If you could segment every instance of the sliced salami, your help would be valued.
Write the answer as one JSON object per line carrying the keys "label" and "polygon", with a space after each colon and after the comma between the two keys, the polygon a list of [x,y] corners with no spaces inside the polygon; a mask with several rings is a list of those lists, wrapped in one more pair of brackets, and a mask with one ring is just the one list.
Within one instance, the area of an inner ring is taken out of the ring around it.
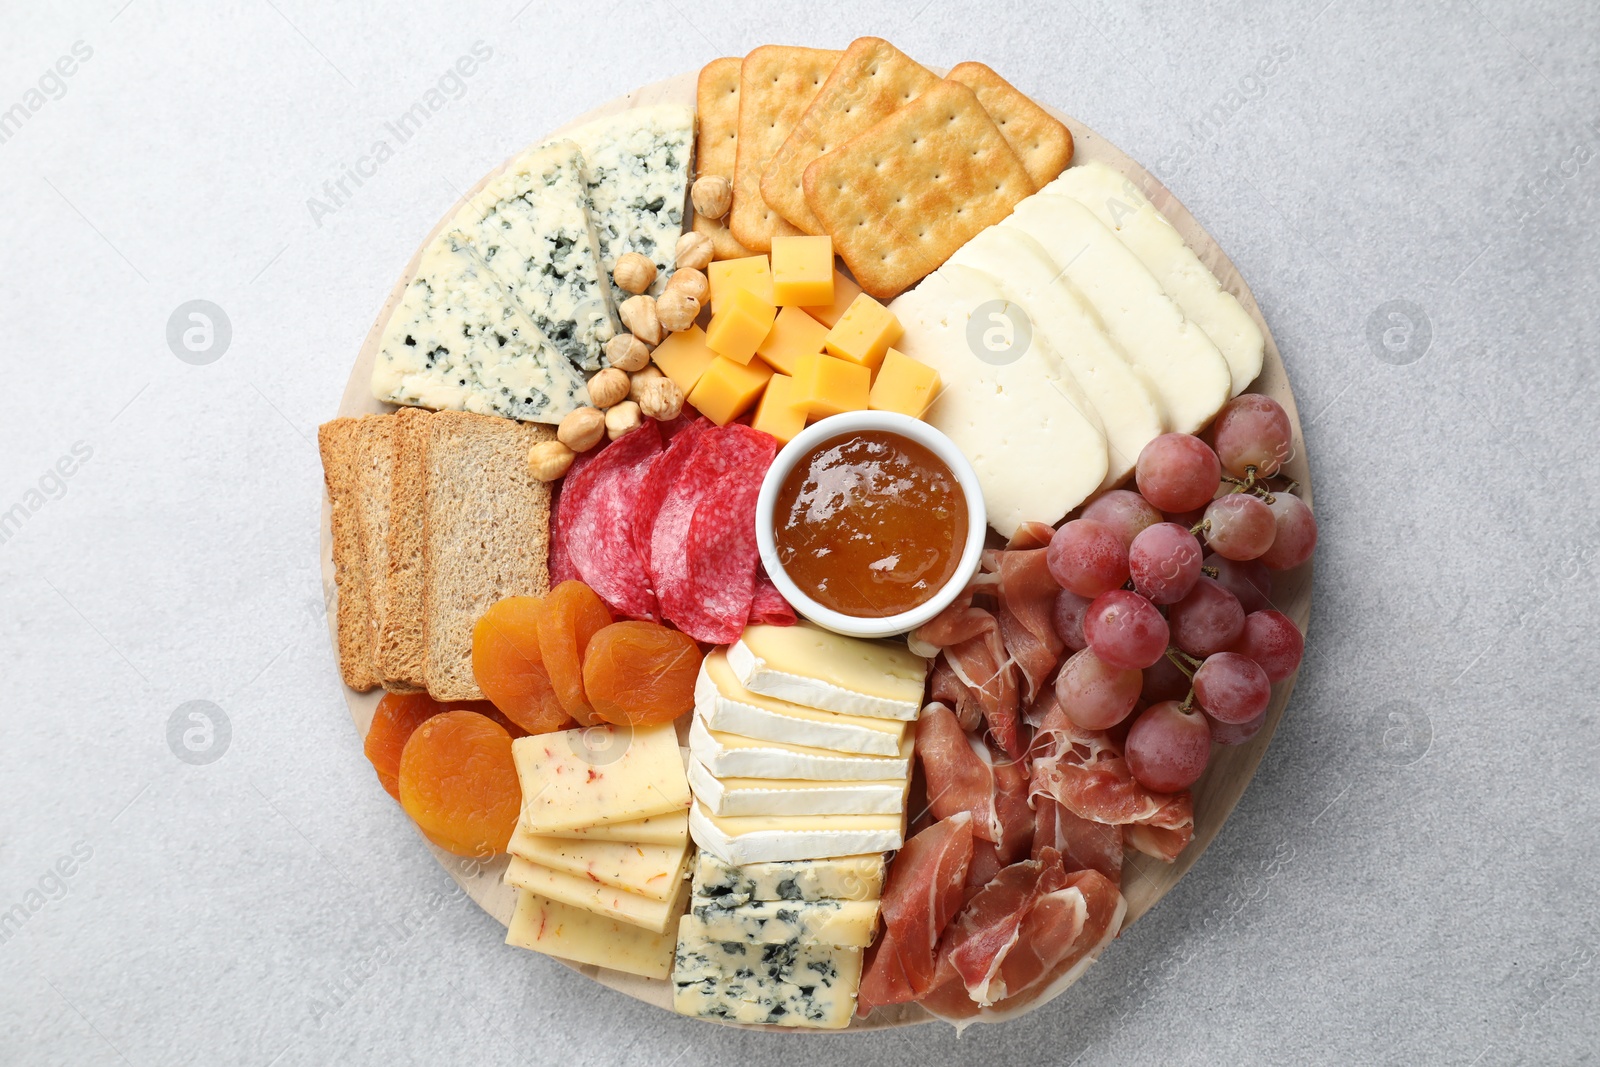
{"label": "sliced salami", "polygon": [[666,449],[653,459],[641,485],[631,531],[633,542],[646,571],[651,577],[653,590],[655,578],[651,561],[651,546],[655,524],[667,497],[690,462],[699,436],[711,424],[708,419],[679,426],[681,419],[661,424],[663,430],[672,430]]}
{"label": "sliced salami", "polygon": [[794,610],[784,598],[768,574],[764,566],[758,566],[755,583],[755,587],[749,623],[788,626],[798,621]]}
{"label": "sliced salami", "polygon": [[759,559],[755,533],[756,504],[761,482],[776,453],[776,440],[769,435],[735,423],[702,438],[713,446],[697,448],[694,474],[707,485],[695,507],[687,542],[687,588],[693,599],[677,625],[698,640],[721,644],[737,641],[751,615]]}
{"label": "sliced salami", "polygon": [[645,565],[635,546],[632,531],[640,489],[653,460],[663,452],[660,434],[653,420],[604,447],[579,470],[569,471],[563,486],[556,523],[562,552],[579,578],[589,585],[619,617],[658,620],[659,608]]}

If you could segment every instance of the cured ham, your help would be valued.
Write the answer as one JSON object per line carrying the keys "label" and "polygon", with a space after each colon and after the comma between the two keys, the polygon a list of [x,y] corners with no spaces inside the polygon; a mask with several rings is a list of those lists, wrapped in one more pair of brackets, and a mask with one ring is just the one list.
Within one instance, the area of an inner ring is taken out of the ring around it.
{"label": "cured ham", "polygon": [[1034,859],[1044,847],[1055,848],[1062,856],[1064,865],[1069,872],[1088,870],[1097,871],[1115,885],[1120,885],[1124,848],[1124,826],[1095,822],[1079,817],[1049,796],[1034,796],[1035,824],[1032,846]]}
{"label": "cured ham", "polygon": [[1016,759],[1025,751],[1019,714],[1021,698],[1017,674],[992,605],[998,600],[1001,584],[1001,552],[985,552],[980,571],[951,605],[912,634],[912,649],[930,656],[937,651],[980,709],[991,733],[1003,750]]}
{"label": "cured ham", "polygon": [[1054,626],[1053,607],[1060,588],[1048,571],[1046,549],[1036,548],[1023,551],[1005,551],[1000,560],[999,624],[1004,646],[1022,675],[1024,703],[1032,705],[1061,658],[1065,646]]}
{"label": "cured ham", "polygon": [[994,846],[1001,867],[1027,856],[1032,841],[1034,817],[1029,802],[1030,781],[1025,765],[996,754],[982,738],[966,734],[950,708],[936,702],[925,707],[917,724],[916,749],[924,774],[930,809],[941,820],[965,811],[973,817],[973,835]]}

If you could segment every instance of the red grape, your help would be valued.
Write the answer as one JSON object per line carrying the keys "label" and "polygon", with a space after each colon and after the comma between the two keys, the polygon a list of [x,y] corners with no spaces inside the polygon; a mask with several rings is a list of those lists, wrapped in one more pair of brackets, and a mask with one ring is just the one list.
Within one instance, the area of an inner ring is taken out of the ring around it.
{"label": "red grape", "polygon": [[1115,725],[1129,715],[1138,700],[1144,679],[1139,671],[1113,667],[1101,660],[1088,648],[1072,655],[1062,667],[1056,682],[1056,694],[1067,717],[1079,726],[1089,730],[1103,730]]}
{"label": "red grape", "polygon": [[1164,793],[1176,792],[1194,784],[1204,771],[1210,755],[1211,729],[1205,716],[1196,710],[1185,710],[1178,701],[1166,701],[1150,706],[1134,720],[1126,739],[1125,753],[1130,769],[1137,780],[1149,790]]}
{"label": "red grape", "polygon": [[1107,591],[1121,587],[1129,578],[1127,547],[1111,528],[1093,520],[1079,519],[1067,523],[1055,531],[1047,550],[1047,565],[1052,576],[1061,587],[1085,597],[1093,598]]}
{"label": "red grape", "polygon": [[1243,394],[1228,401],[1213,422],[1212,437],[1216,452],[1224,469],[1233,476],[1244,478],[1252,465],[1258,478],[1274,476],[1291,455],[1291,429],[1287,414],[1277,402],[1261,394]]}
{"label": "red grape", "polygon": [[1223,723],[1240,724],[1249,721],[1263,713],[1271,696],[1271,684],[1265,671],[1253,660],[1234,652],[1221,652],[1207,658],[1195,674],[1193,683],[1197,701],[1212,718]]}
{"label": "red grape", "polygon": [[1103,494],[1085,508],[1081,517],[1098,522],[1112,529],[1122,540],[1126,548],[1140,531],[1162,520],[1160,512],[1136,492],[1130,490],[1114,489]]}
{"label": "red grape", "polygon": [[1150,666],[1165,653],[1169,636],[1167,622],[1149,600],[1131,591],[1111,590],[1097,597],[1090,606],[1084,618],[1084,631],[1087,642],[1098,658],[1115,667],[1137,670]]}
{"label": "red grape", "polygon": [[1172,642],[1189,654],[1203,658],[1228,649],[1243,630],[1244,612],[1237,599],[1213,579],[1201,577],[1190,594],[1170,607],[1167,620]]}
{"label": "red grape", "polygon": [[1088,598],[1082,597],[1068,590],[1062,590],[1057,594],[1053,610],[1053,619],[1055,630],[1068,649],[1075,651],[1087,648],[1087,640],[1084,635],[1084,616],[1092,601]]}
{"label": "red grape", "polygon": [[1274,493],[1274,501],[1268,505],[1274,516],[1276,533],[1272,545],[1260,558],[1265,567],[1275,570],[1289,570],[1304,564],[1312,556],[1317,540],[1317,525],[1311,510],[1299,497],[1284,492]]}
{"label": "red grape", "polygon": [[1263,712],[1254,719],[1242,724],[1232,724],[1224,723],[1209,717],[1212,741],[1217,744],[1230,746],[1243,744],[1253,738],[1261,729],[1265,722],[1267,712]]}
{"label": "red grape", "polygon": [[1183,433],[1168,433],[1153,439],[1142,450],[1136,465],[1136,481],[1139,492],[1148,502],[1163,512],[1179,512],[1202,508],[1211,500],[1220,484],[1221,468],[1217,455],[1199,438]]}
{"label": "red grape", "polygon": [[1181,700],[1189,693],[1191,686],[1190,678],[1172,660],[1169,656],[1164,654],[1152,665],[1144,669],[1142,699],[1153,702],[1168,700]]}
{"label": "red grape", "polygon": [[1281,681],[1293,674],[1301,662],[1304,645],[1304,638],[1292,621],[1276,610],[1252,611],[1246,618],[1239,638],[1231,645],[1231,651],[1247,657],[1259,664],[1272,684]]}
{"label": "red grape", "polygon": [[1234,493],[1213,501],[1205,511],[1207,546],[1216,553],[1231,560],[1253,560],[1264,554],[1273,544],[1276,530],[1273,513],[1263,501],[1249,493]]}
{"label": "red grape", "polygon": [[1185,527],[1165,522],[1150,526],[1136,536],[1128,552],[1129,569],[1136,591],[1158,605],[1174,603],[1188,594],[1200,576],[1202,554],[1198,540]]}
{"label": "red grape", "polygon": [[1238,561],[1227,559],[1213,553],[1206,556],[1201,565],[1217,569],[1216,581],[1236,597],[1246,613],[1265,610],[1271,607],[1270,599],[1272,588],[1271,572],[1258,560],[1248,561]]}

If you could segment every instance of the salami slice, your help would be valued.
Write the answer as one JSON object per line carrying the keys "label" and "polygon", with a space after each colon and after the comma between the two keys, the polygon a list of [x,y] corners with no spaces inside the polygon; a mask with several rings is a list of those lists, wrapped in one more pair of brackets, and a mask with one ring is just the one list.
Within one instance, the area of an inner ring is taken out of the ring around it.
{"label": "salami slice", "polygon": [[760,566],[757,571],[749,623],[786,626],[794,624],[797,620],[795,612],[770,578],[764,566]]}
{"label": "salami slice", "polygon": [[672,430],[667,448],[653,459],[641,485],[631,532],[634,546],[651,579],[653,590],[655,578],[651,562],[651,545],[655,523],[666,499],[692,458],[696,443],[703,430],[712,425],[708,419],[676,426],[680,419],[661,424],[662,430]]}
{"label": "salami slice", "polygon": [[[563,505],[565,480],[556,483],[551,512],[551,530],[549,542],[549,568],[551,589],[565,581],[580,579],[566,548],[566,530],[570,522],[563,518]],[[566,477],[575,479],[587,465],[599,454],[598,449],[576,455]]]}
{"label": "salami slice", "polygon": [[652,420],[603,448],[578,471],[569,471],[563,485],[557,522],[562,552],[579,578],[589,585],[618,616],[655,621],[659,615],[659,606],[643,561],[633,541],[632,531],[640,488],[653,460],[662,453],[661,434]]}
{"label": "salami slice", "polygon": [[724,645],[738,639],[751,615],[759,560],[755,532],[756,504],[761,482],[776,453],[776,441],[771,436],[734,423],[702,438],[714,447],[697,449],[694,474],[707,485],[695,507],[685,548],[687,559],[687,589],[692,598],[677,625],[696,639]]}

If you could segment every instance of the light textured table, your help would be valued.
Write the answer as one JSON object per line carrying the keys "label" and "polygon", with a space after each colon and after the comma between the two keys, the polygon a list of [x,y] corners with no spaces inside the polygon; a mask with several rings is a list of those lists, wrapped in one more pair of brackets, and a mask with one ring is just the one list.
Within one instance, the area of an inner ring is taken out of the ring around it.
{"label": "light textured table", "polygon": [[[418,3],[393,8],[260,0],[226,3],[7,4],[0,61],[0,350],[6,385],[0,456],[0,1064],[790,1063],[816,1054],[887,1063],[1576,1062],[1600,1041],[1597,670],[1600,465],[1596,464],[1600,12],[1591,5],[1446,4],[1426,13],[1349,0],[1132,13],[1113,3],[789,5]],[[1259,296],[1294,380],[1315,472],[1321,540],[1308,665],[1258,778],[1195,871],[1061,1000],[1021,1022],[957,1038],[937,1026],[847,1039],[849,1049],[680,1021],[501,944],[497,926],[455,890],[372,779],[346,715],[327,639],[317,557],[320,470],[313,443],[376,309],[422,233],[473,179],[545,129],[630,88],[769,41],[839,46],[865,32],[883,35],[932,64],[985,60],[1028,91],[1071,112],[1150,166],[1223,244]],[[213,303],[232,336],[181,338],[193,300]]]}

